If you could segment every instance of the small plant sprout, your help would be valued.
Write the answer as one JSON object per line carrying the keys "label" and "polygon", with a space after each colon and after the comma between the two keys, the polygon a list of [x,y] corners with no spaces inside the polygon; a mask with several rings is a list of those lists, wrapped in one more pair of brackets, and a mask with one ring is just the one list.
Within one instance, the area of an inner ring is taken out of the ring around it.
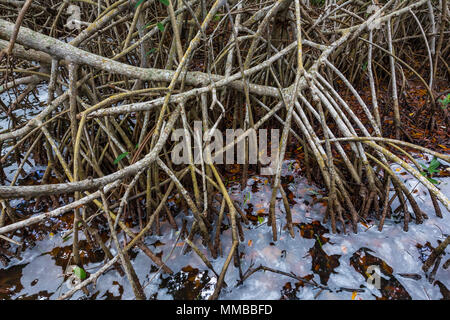
{"label": "small plant sprout", "polygon": [[245,197],[244,201],[244,205],[249,201],[251,200],[251,192],[249,192]]}
{"label": "small plant sprout", "polygon": [[441,108],[445,110],[450,103],[450,93],[448,94],[447,95],[447,96],[442,99],[437,100],[441,103]]}
{"label": "small plant sprout", "polygon": [[435,156],[433,159],[428,166],[428,167],[422,163],[419,164],[426,170],[420,173],[427,178],[431,183],[435,184],[439,184],[439,181],[436,180],[431,177],[434,175],[432,174],[440,172],[437,169],[441,164],[437,158]]}

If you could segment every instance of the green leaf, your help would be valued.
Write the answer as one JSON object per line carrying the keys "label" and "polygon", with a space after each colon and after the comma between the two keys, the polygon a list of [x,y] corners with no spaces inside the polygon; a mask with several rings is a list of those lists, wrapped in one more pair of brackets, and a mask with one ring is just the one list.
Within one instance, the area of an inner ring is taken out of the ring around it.
{"label": "green leaf", "polygon": [[166,6],[169,6],[169,4],[168,0],[159,0],[160,2]]}
{"label": "green leaf", "polygon": [[364,72],[367,68],[368,64],[366,61],[364,64],[363,62],[362,69]]}
{"label": "green leaf", "polygon": [[140,0],[136,3],[135,8],[139,7],[139,5],[140,5],[146,0]]}
{"label": "green leaf", "polygon": [[436,179],[430,178],[428,177],[427,179],[432,183],[437,185],[438,183],[439,185],[439,181],[435,180]]}
{"label": "green leaf", "polygon": [[221,17],[220,15],[216,14],[213,19],[213,20],[217,22],[218,21],[220,21]]}
{"label": "green leaf", "polygon": [[434,157],[429,166],[430,167],[428,168],[433,170],[437,168],[438,166],[439,168],[440,163],[436,157]]}
{"label": "green leaf", "polygon": [[443,99],[438,99],[438,101],[442,104],[442,108],[444,109],[446,108],[449,103],[450,105],[450,94],[449,94]]}
{"label": "green leaf", "polygon": [[163,24],[159,22],[157,24],[158,29],[162,32],[166,29],[165,28]]}
{"label": "green leaf", "polygon": [[73,273],[81,280],[83,280],[87,278],[87,275],[84,269],[77,266],[75,266],[73,270]]}
{"label": "green leaf", "polygon": [[322,248],[322,244],[318,235],[316,235],[316,238],[321,248]]}
{"label": "green leaf", "polygon": [[245,196],[244,203],[244,204],[251,199],[251,193],[250,192]]}
{"label": "green leaf", "polygon": [[262,224],[264,222],[264,218],[260,216],[258,216],[258,220],[259,224]]}
{"label": "green leaf", "polygon": [[114,160],[113,164],[114,163],[116,165],[123,159],[127,156],[128,156],[129,152],[126,152],[121,154]]}
{"label": "green leaf", "polygon": [[155,51],[156,53],[156,48],[154,48],[150,49],[147,53],[147,56],[154,53]]}

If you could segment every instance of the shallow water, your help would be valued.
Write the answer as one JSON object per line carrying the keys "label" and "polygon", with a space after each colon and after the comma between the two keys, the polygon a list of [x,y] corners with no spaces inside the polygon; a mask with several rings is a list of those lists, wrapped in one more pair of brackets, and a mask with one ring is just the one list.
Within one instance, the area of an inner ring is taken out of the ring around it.
{"label": "shallow water", "polygon": [[[442,299],[450,285],[450,272],[441,266],[436,274],[434,283],[430,283],[421,268],[430,251],[424,246],[428,242],[434,247],[447,236],[450,230],[450,214],[442,206],[443,219],[437,218],[432,210],[432,204],[423,186],[410,182],[411,176],[393,166],[394,170],[410,187],[420,206],[430,217],[422,224],[410,223],[408,232],[403,232],[403,223],[394,216],[386,221],[382,232],[378,231],[376,221],[358,224],[358,234],[330,234],[330,225],[321,223],[326,208],[318,201],[313,200],[321,197],[321,191],[307,183],[296,170],[295,161],[286,161],[283,167],[283,179],[291,206],[295,236],[294,240],[284,228],[286,223],[283,202],[278,201],[276,210],[279,241],[272,243],[271,227],[266,224],[271,188],[266,177],[255,176],[249,179],[247,187],[242,192],[237,184],[229,188],[231,196],[241,204],[251,223],[243,227],[245,239],[239,246],[243,274],[251,267],[263,266],[307,278],[303,281],[268,271],[257,271],[241,284],[239,282],[239,270],[231,263],[225,279],[228,286],[222,290],[219,299]],[[21,254],[21,258],[12,258],[7,267],[0,268],[0,299],[54,299],[68,291],[70,286],[64,273],[70,263],[71,239],[63,238],[68,224],[55,219],[47,224],[49,228],[59,222],[55,233],[40,232],[33,243]],[[217,279],[213,272],[209,270],[195,253],[182,254],[184,244],[167,222],[161,222],[161,231],[164,236],[148,236],[145,240],[146,245],[163,259],[175,275],[160,274],[149,258],[138,249],[132,249],[132,262],[147,297],[151,299],[207,299],[213,292]],[[89,285],[89,297],[79,290],[71,299],[133,299],[134,295],[126,278],[119,275],[116,269],[111,268],[98,279],[96,286]],[[195,244],[210,258],[216,272],[220,273],[231,244],[231,229],[223,230],[221,242],[223,256],[213,260],[198,239]],[[104,256],[86,250],[81,251],[87,273],[93,273],[102,266]],[[367,283],[369,266],[379,267],[381,277],[379,290]],[[449,178],[440,178],[439,188],[449,197],[450,194]],[[183,218],[192,224],[192,218],[180,213],[175,217],[180,227]],[[442,258],[442,264],[449,259],[449,253]],[[88,245],[84,239],[82,249]],[[393,209],[399,205],[394,200]]]}

